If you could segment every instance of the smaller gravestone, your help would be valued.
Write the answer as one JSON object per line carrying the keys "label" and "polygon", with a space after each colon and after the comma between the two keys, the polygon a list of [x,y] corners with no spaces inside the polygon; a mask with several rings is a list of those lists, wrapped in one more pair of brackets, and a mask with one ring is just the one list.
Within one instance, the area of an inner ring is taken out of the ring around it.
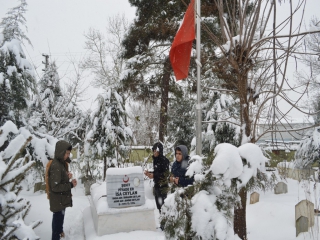
{"label": "smaller gravestone", "polygon": [[295,220],[299,219],[302,216],[308,218],[308,226],[311,227],[314,225],[314,204],[311,202],[307,200],[303,200],[296,204],[295,207]]}
{"label": "smaller gravestone", "polygon": [[277,183],[274,189],[274,193],[276,194],[280,194],[287,193],[288,191],[287,184],[283,183],[285,182],[280,182],[278,183]]}
{"label": "smaller gravestone", "polygon": [[254,204],[258,202],[259,202],[259,193],[255,192],[253,192],[250,196],[250,204]]}
{"label": "smaller gravestone", "polygon": [[36,184],[35,182],[34,188],[34,192],[40,191],[41,190],[45,191],[46,190],[46,186],[45,183],[41,182],[37,182]]}
{"label": "smaller gravestone", "polygon": [[298,233],[304,232],[308,232],[308,218],[303,216],[299,217],[296,221],[296,237],[300,234]]}

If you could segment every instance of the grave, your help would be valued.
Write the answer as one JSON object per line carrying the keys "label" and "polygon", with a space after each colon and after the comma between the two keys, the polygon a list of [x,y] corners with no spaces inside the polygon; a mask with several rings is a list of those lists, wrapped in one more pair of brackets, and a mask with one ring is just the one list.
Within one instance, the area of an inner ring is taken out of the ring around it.
{"label": "grave", "polygon": [[253,192],[250,196],[250,204],[253,204],[259,202],[259,193],[255,192]]}
{"label": "grave", "polygon": [[296,237],[300,234],[298,233],[304,232],[308,232],[308,218],[303,216],[299,217],[296,221]]}
{"label": "grave", "polygon": [[35,182],[34,188],[34,192],[41,191],[39,190],[46,191],[46,187],[45,183],[41,182],[37,182],[36,184]]}
{"label": "grave", "polygon": [[314,225],[314,204],[311,202],[307,200],[303,200],[296,204],[295,207],[295,221],[296,221],[302,216],[308,218],[308,226],[311,227]]}
{"label": "grave", "polygon": [[128,168],[109,168],[107,171],[107,182],[100,183],[96,183],[91,186],[91,190],[90,207],[95,229],[98,236],[99,236],[121,232],[128,232],[136,230],[156,231],[154,212],[154,200],[145,198],[143,171],[141,167],[130,167]]}
{"label": "grave", "polygon": [[287,193],[288,191],[287,184],[283,183],[285,182],[280,182],[278,183],[277,183],[274,189],[274,193],[276,194],[280,194]]}

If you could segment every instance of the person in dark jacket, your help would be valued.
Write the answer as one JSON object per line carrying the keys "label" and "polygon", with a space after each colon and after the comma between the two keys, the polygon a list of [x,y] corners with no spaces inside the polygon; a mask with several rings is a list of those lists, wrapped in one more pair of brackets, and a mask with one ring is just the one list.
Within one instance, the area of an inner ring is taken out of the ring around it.
{"label": "person in dark jacket", "polygon": [[153,173],[146,171],[145,170],[145,175],[147,176],[154,181],[154,188],[155,200],[157,208],[161,213],[161,208],[167,195],[168,187],[169,164],[169,160],[163,155],[163,146],[160,142],[156,142],[152,148],[153,152],[153,165],[154,171]]}
{"label": "person in dark jacket", "polygon": [[180,145],[175,148],[175,154],[176,160],[173,164],[171,170],[170,182],[174,183],[178,186],[181,187],[185,187],[189,185],[192,185],[194,181],[194,177],[189,177],[185,175],[187,171],[188,163],[190,157],[188,155],[188,150],[186,146],[184,145]]}
{"label": "person in dark jacket", "polygon": [[69,179],[72,178],[72,174],[68,172],[67,162],[70,162],[70,158],[69,158],[72,147],[68,142],[60,140],[56,144],[54,158],[52,162],[48,171],[50,197],[49,199],[50,205],[50,209],[53,213],[52,226],[52,240],[57,240],[64,236],[63,228],[64,216],[66,207],[72,207],[71,189],[77,185],[77,182],[74,178],[70,183]]}

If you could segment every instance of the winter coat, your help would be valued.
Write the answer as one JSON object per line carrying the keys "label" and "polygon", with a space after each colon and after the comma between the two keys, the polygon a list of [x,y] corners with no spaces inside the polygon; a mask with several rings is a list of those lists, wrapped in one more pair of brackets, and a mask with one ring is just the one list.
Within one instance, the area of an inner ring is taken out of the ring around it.
{"label": "winter coat", "polygon": [[57,212],[63,210],[67,207],[72,207],[71,189],[73,185],[69,182],[68,171],[66,162],[70,162],[70,158],[64,161],[64,156],[67,150],[71,150],[72,146],[68,142],[64,141],[57,141],[56,145],[54,158],[50,167],[48,176],[49,180],[50,198],[49,197],[50,205],[50,210],[53,212]]}
{"label": "winter coat", "polygon": [[169,161],[163,154],[163,145],[160,143],[156,143],[153,147],[152,149],[156,149],[159,150],[159,156],[157,157],[152,156],[153,160],[153,166],[154,170],[153,174],[153,178],[155,186],[155,188],[159,188],[168,187],[168,181],[169,165]]}
{"label": "winter coat", "polygon": [[175,177],[179,177],[179,180],[178,185],[181,187],[185,187],[189,185],[192,185],[194,181],[194,177],[190,177],[186,176],[185,175],[187,171],[188,163],[189,160],[188,151],[187,147],[183,145],[180,145],[176,147],[180,149],[183,157],[181,162],[175,161],[172,166],[171,170],[171,174]]}

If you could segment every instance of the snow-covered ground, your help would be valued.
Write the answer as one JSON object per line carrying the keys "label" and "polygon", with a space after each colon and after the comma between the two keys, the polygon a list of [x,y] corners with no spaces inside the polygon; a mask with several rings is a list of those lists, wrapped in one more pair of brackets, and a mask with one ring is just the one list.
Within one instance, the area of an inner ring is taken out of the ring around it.
{"label": "snow-covered ground", "polygon": [[[315,218],[315,224],[313,228],[310,228],[308,233],[301,233],[296,238],[295,219],[295,205],[300,201],[306,199],[306,195],[315,204],[315,208],[319,207],[320,185],[313,182],[307,184],[290,179],[284,180],[288,185],[288,194],[275,195],[273,191],[263,192],[258,191],[260,194],[260,202],[250,205],[248,195],[247,212],[247,231],[249,240],[311,240],[320,239],[320,216]],[[84,188],[81,183],[74,189],[72,189],[73,199],[73,208],[67,208],[64,225],[64,230],[66,234],[66,240],[109,240],[113,239],[120,240],[146,240],[154,239],[161,240],[165,239],[163,232],[159,229],[155,231],[135,231],[127,233],[119,233],[98,237],[93,229],[93,225],[90,213],[88,216],[89,196],[84,196]],[[25,220],[27,224],[31,221],[40,219],[44,222],[34,230],[38,236],[45,240],[51,239],[51,226],[52,214],[49,209],[49,203],[44,192],[33,193],[33,189],[28,192],[25,191],[20,194],[31,201],[32,206],[30,211]],[[159,215],[157,210],[155,210],[156,225],[160,225],[158,219]],[[92,230],[85,235],[85,225],[87,230],[92,225]]]}

